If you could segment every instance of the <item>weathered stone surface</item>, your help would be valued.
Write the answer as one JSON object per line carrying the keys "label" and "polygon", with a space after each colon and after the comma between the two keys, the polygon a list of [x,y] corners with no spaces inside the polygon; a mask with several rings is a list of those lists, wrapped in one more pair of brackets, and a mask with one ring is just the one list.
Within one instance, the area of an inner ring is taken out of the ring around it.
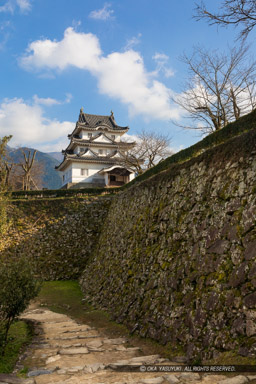
{"label": "weathered stone surface", "polygon": [[247,307],[251,308],[255,308],[256,306],[256,292],[252,293],[248,295],[244,298],[244,303]]}
{"label": "weathered stone surface", "polygon": [[[46,279],[75,278],[82,273],[81,284],[86,297],[94,306],[108,310],[117,321],[125,323],[131,331],[154,339],[164,344],[169,343],[178,347],[190,362],[197,361],[205,355],[209,358],[219,351],[238,349],[245,356],[255,355],[253,328],[251,323],[246,327],[246,312],[255,308],[256,302],[255,254],[256,230],[255,220],[256,204],[256,155],[253,151],[256,146],[256,131],[253,129],[182,163],[171,164],[169,168],[153,177],[122,191],[112,199],[93,198],[70,202],[13,202],[14,219],[22,210],[21,230],[14,224],[4,246],[3,255],[29,254],[35,270]],[[77,327],[67,333],[62,333],[63,337],[79,338],[81,332]],[[98,354],[109,345],[104,343],[102,347],[93,347]],[[41,355],[48,353],[48,346],[42,346]],[[32,226],[40,217],[40,208],[44,216]],[[66,349],[61,345],[55,348]]]}
{"label": "weathered stone surface", "polygon": [[187,360],[191,362],[204,355],[202,351],[207,350],[208,359],[217,351],[226,351],[238,347],[238,343],[249,355],[254,353],[250,338],[254,337],[251,322],[246,334],[246,311],[255,307],[256,303],[255,288],[256,242],[255,208],[256,204],[256,174],[254,170],[255,155],[251,156],[247,147],[254,148],[256,144],[256,133],[253,133],[253,139],[246,134],[209,151],[184,163],[171,165],[169,169],[122,192],[114,198],[91,263],[87,265],[81,279],[81,283],[85,296],[94,306],[106,309],[120,322],[124,321],[131,331],[150,337],[162,343],[172,343],[184,348]]}
{"label": "weathered stone surface", "polygon": [[0,374],[0,382],[1,382],[9,384],[18,384],[22,383],[22,380],[21,379],[16,377],[16,375],[10,374]]}
{"label": "weathered stone surface", "polygon": [[123,338],[117,338],[115,339],[105,339],[103,340],[104,344],[110,344],[117,345],[125,343],[127,340]]}
{"label": "weathered stone surface", "polygon": [[219,239],[215,241],[215,242],[208,250],[209,253],[223,254],[226,249],[227,249],[229,244],[228,241],[223,240]]}
{"label": "weathered stone surface", "polygon": [[90,341],[86,342],[87,347],[90,348],[98,348],[102,346],[102,341],[100,340],[92,340],[94,341]]}
{"label": "weathered stone surface", "polygon": [[140,379],[139,384],[162,384],[164,380],[164,378],[162,377],[157,377],[155,378],[150,378],[144,379]]}
{"label": "weathered stone surface", "polygon": [[31,258],[31,264],[35,270],[36,274],[47,280],[70,279],[75,279],[80,276],[96,244],[111,202],[111,196],[91,196],[76,204],[74,200],[66,199],[52,200],[16,201],[12,203],[12,225],[8,233],[8,238],[4,239],[0,244],[0,254],[7,255],[20,255],[24,254]]}
{"label": "weathered stone surface", "polygon": [[246,245],[245,252],[245,259],[249,260],[254,259],[256,258],[256,240],[252,242],[251,242]]}
{"label": "weathered stone surface", "polygon": [[246,333],[248,337],[256,335],[256,322],[252,320],[247,320],[246,323]]}
{"label": "weathered stone surface", "polygon": [[179,379],[173,374],[174,375],[169,374],[171,375],[165,375],[163,376],[166,381],[171,384],[174,384],[179,383]]}
{"label": "weathered stone surface", "polygon": [[182,372],[180,375],[180,379],[185,380],[183,381],[187,381],[200,380],[200,375],[198,373],[194,373]]}
{"label": "weathered stone surface", "polygon": [[219,384],[244,384],[248,382],[248,379],[244,376],[240,375],[232,378],[229,378],[219,381]]}
{"label": "weathered stone surface", "polygon": [[58,355],[50,357],[46,360],[46,364],[50,364],[50,363],[58,361],[61,357],[59,356],[61,355]]}
{"label": "weathered stone surface", "polygon": [[94,363],[96,364],[86,365],[84,368],[84,372],[92,373],[96,372],[105,368],[105,365],[101,363]]}
{"label": "weathered stone surface", "polygon": [[84,354],[88,354],[89,352],[87,348],[83,347],[79,348],[68,348],[60,350],[59,353],[61,355],[71,355]]}
{"label": "weathered stone surface", "polygon": [[46,369],[42,370],[35,370],[28,372],[28,377],[34,377],[42,375],[47,375],[53,373],[53,370],[49,370]]}
{"label": "weathered stone surface", "polygon": [[[54,324],[52,312],[46,309],[40,312],[35,311],[27,312],[23,317],[31,320],[41,316],[43,320],[40,326],[41,331],[40,338],[33,342],[32,359],[41,356],[40,360],[37,360],[41,367],[51,364],[51,369],[34,369],[30,373],[34,379],[25,380],[16,378],[11,375],[6,375],[8,380],[7,384],[78,384],[82,383],[95,384],[158,384],[196,383],[209,384],[217,384],[226,377],[222,375],[208,375],[203,374],[201,379],[198,373],[184,372],[175,373],[153,372],[141,371],[140,367],[143,365],[163,364],[178,365],[176,363],[158,355],[136,356],[142,352],[135,348],[126,348],[122,344],[116,344],[124,341],[124,338],[110,339],[102,337],[98,334],[94,342],[101,342],[110,348],[99,354],[90,351],[86,354],[56,354],[55,348],[51,347],[52,341],[62,334],[62,328],[57,326],[61,316],[66,321],[67,329],[74,327],[74,321],[63,315],[55,315],[56,327],[48,327],[48,318]],[[44,344],[46,336],[49,344],[49,354],[53,355],[47,358],[47,355],[42,356],[40,347]],[[137,367],[138,372],[121,372],[117,369],[124,365],[132,365]],[[254,311],[250,310],[247,314],[247,320],[254,319]],[[115,348],[120,346],[124,347],[121,351],[116,351]],[[80,348],[73,348],[76,353]],[[52,367],[56,362],[57,366]],[[112,339],[114,344],[110,344]],[[240,384],[239,380],[235,384]]]}

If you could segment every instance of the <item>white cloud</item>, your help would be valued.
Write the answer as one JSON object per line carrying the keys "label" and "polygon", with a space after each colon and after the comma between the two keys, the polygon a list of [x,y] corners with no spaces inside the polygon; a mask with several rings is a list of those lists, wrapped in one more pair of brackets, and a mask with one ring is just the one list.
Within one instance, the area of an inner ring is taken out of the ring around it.
{"label": "white cloud", "polygon": [[138,52],[132,50],[122,53],[113,53],[100,60],[100,67],[97,74],[99,91],[102,93],[119,100],[123,103],[128,105],[129,111],[132,116],[141,114],[148,119],[152,117],[158,119],[166,120],[177,117],[177,109],[171,107],[170,102],[171,91],[162,83],[155,80],[151,81],[151,74],[145,70],[143,59]]}
{"label": "white cloud", "polygon": [[[171,104],[170,96],[174,93],[162,83],[156,80],[158,73],[158,69],[154,72],[148,72],[145,67],[141,54],[131,49],[124,52],[115,52],[103,57],[98,38],[95,35],[75,32],[73,28],[69,28],[64,32],[64,37],[61,41],[41,40],[32,42],[29,46],[27,52],[20,60],[20,65],[27,70],[34,70],[38,71],[47,70],[55,70],[62,71],[69,67],[74,67],[89,71],[93,75],[97,78],[99,91],[103,94],[118,100],[127,105],[131,115],[142,115],[148,119],[152,118],[166,120],[179,118],[180,112],[179,108]],[[154,58],[159,61],[159,57]]]}
{"label": "white cloud", "polygon": [[133,49],[136,45],[140,44],[140,39],[142,35],[140,32],[138,35],[133,37],[130,39],[128,39],[126,45],[124,49],[127,50]]}
{"label": "white cloud", "polygon": [[66,98],[64,102],[65,103],[70,103],[73,97],[72,94],[68,93],[66,93]]}
{"label": "white cloud", "polygon": [[[61,122],[55,119],[52,120],[45,117],[44,111],[42,107],[34,102],[32,104],[26,102],[22,99],[15,98],[13,99],[5,99],[0,105],[0,130],[1,136],[8,135],[13,135],[11,142],[11,146],[32,146],[38,149],[45,150],[45,148],[52,150],[60,150],[67,145],[67,141],[66,137],[74,128],[74,123],[67,121]],[[54,142],[54,145],[49,143]]]}
{"label": "white cloud", "polygon": [[39,69],[43,68],[64,70],[69,66],[74,66],[81,69],[94,70],[99,58],[101,54],[100,46],[97,37],[90,33],[87,34],[75,32],[73,28],[67,28],[65,31],[63,40],[59,42],[46,39],[47,40],[38,40],[31,43],[27,50],[27,55],[21,59],[21,65],[27,69]]}
{"label": "white cloud", "polygon": [[160,53],[156,53],[153,57],[157,65],[157,70],[158,72],[162,71],[163,72],[165,77],[168,78],[173,76],[174,74],[173,70],[169,67],[167,67],[167,64],[169,60],[169,58],[166,54]]}
{"label": "white cloud", "polygon": [[1,23],[0,24],[0,50],[3,50],[5,47],[9,39],[11,33],[10,32],[12,28],[12,25],[10,21],[6,21]]}
{"label": "white cloud", "polygon": [[128,142],[132,143],[130,142],[135,142],[139,141],[139,139],[137,135],[135,134],[132,135],[130,134],[125,133],[122,137],[122,141]]}
{"label": "white cloud", "polygon": [[8,0],[10,1],[7,1],[4,5],[0,6],[0,12],[8,12],[13,13],[15,8],[15,5],[13,1],[12,0]]}
{"label": "white cloud", "polygon": [[60,101],[52,98],[40,98],[36,95],[35,94],[33,98],[34,104],[38,105],[51,106],[56,105],[60,105],[70,103],[71,99],[72,99],[72,95],[68,93],[67,95],[66,93],[66,98],[64,101]]}
{"label": "white cloud", "polygon": [[10,21],[7,21],[0,23],[0,32],[2,33],[6,31],[6,29],[7,29],[11,26],[11,22]]}
{"label": "white cloud", "polygon": [[61,102],[55,99],[51,98],[40,98],[36,95],[34,95],[33,99],[35,104],[38,105],[50,106],[55,105],[60,105],[61,103]]}
{"label": "white cloud", "polygon": [[81,20],[75,20],[75,18],[72,22],[72,26],[75,30],[76,29],[80,26],[81,26],[82,23]]}
{"label": "white cloud", "polygon": [[90,18],[97,20],[102,20],[104,21],[115,18],[114,17],[113,15],[114,13],[114,12],[111,8],[110,10],[111,4],[109,3],[105,3],[103,8],[101,9],[92,11],[89,15]]}
{"label": "white cloud", "polygon": [[31,1],[29,0],[8,0],[4,5],[0,6],[0,12],[5,12],[14,13],[15,10],[18,6],[18,10],[19,8],[20,12],[25,13],[31,10]]}
{"label": "white cloud", "polygon": [[30,0],[16,0],[17,2],[18,7],[20,8],[21,12],[27,12],[31,10],[31,5]]}

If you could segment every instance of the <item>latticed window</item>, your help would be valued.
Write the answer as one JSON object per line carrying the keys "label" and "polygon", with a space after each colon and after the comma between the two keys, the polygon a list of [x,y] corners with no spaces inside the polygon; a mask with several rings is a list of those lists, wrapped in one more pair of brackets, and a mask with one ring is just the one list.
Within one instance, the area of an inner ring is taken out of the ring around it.
{"label": "latticed window", "polygon": [[80,171],[82,172],[80,172],[82,176],[88,176],[88,169],[81,169]]}

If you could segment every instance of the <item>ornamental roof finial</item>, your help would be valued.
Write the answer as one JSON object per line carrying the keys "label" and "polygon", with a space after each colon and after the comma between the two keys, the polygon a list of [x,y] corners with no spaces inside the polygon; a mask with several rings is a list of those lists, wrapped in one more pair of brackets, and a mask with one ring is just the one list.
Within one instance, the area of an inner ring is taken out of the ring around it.
{"label": "ornamental roof finial", "polygon": [[114,114],[112,110],[111,111],[111,117],[114,117]]}
{"label": "ornamental roof finial", "polygon": [[80,112],[80,114],[82,114],[84,110],[83,107],[81,107]]}

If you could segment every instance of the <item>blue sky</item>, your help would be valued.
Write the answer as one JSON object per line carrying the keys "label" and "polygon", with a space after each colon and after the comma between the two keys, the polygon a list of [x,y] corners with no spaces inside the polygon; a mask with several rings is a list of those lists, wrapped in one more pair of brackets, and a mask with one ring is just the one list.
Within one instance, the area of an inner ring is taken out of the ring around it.
{"label": "blue sky", "polygon": [[[9,134],[13,135],[11,146],[31,146],[44,151],[59,151],[65,148],[68,142],[67,134],[72,132],[81,107],[88,113],[107,115],[113,110],[118,124],[130,127],[129,134],[134,135],[142,129],[169,134],[172,138],[172,147],[176,150],[189,146],[200,139],[197,132],[179,129],[172,121],[182,122],[183,112],[171,102],[171,96],[180,93],[187,74],[185,65],[180,62],[179,58],[182,53],[191,54],[194,45],[200,44],[209,49],[227,49],[228,45],[233,46],[238,31],[232,28],[226,29],[208,26],[204,21],[196,22],[192,17],[194,6],[194,0],[116,0],[108,2],[97,0],[0,0],[0,137]],[[222,0],[206,0],[209,8],[216,11]],[[249,36],[252,52],[255,48],[255,31]]]}

